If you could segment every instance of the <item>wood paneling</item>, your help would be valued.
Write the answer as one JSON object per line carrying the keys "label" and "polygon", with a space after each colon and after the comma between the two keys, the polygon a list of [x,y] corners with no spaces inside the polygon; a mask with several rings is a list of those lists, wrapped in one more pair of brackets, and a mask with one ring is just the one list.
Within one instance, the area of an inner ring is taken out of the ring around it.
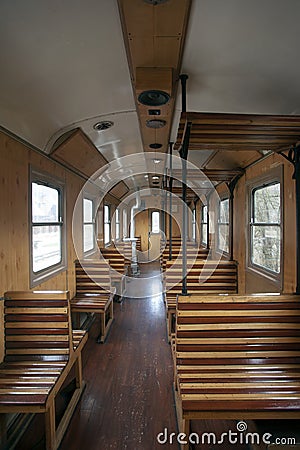
{"label": "wood paneling", "polygon": [[61,143],[51,154],[53,158],[71,168],[84,176],[89,177],[95,173],[99,169],[107,164],[107,161],[101,154],[85,134],[80,129],[76,129],[71,135],[68,133],[66,140]]}
{"label": "wood paneling", "polygon": [[[145,151],[151,151],[148,144],[157,143],[162,144],[161,151],[167,152],[172,119],[174,108],[174,102],[182,58],[182,52],[186,31],[191,2],[191,0],[171,0],[162,4],[152,5],[140,0],[119,0],[119,7],[124,37],[139,118],[143,144]],[[145,90],[163,90],[171,95],[170,101],[165,105],[155,108],[150,108],[138,102],[138,95]],[[160,117],[167,122],[166,126],[160,131],[160,135],[155,137],[152,132],[147,129],[146,120],[154,117],[149,115],[149,109],[160,109]],[[157,75],[169,72],[167,87],[164,83],[165,79],[164,75]]]}
{"label": "wood paneling", "polygon": [[279,165],[283,165],[283,219],[284,223],[283,236],[283,284],[282,288],[283,292],[289,293],[295,291],[296,255],[296,244],[295,189],[294,182],[292,178],[293,170],[292,165],[279,155],[273,154],[269,158],[254,165],[247,170],[245,175],[238,182],[234,195],[234,259],[238,260],[239,264],[239,293],[278,291],[278,284],[267,278],[253,272],[249,275],[247,271],[247,253],[248,231],[247,225],[248,221],[247,200],[247,188],[246,183],[265,175],[271,170]]}
{"label": "wood paneling", "polygon": [[[57,275],[36,287],[37,289],[52,290],[61,290],[70,289],[72,295],[75,285],[74,266],[73,262],[76,258],[72,238],[72,217],[74,205],[83,183],[81,178],[69,172],[56,163],[26,147],[3,133],[0,133],[0,148],[1,178],[0,201],[2,213],[0,220],[0,246],[1,268],[0,273],[1,297],[5,291],[16,290],[30,290],[29,279],[29,251],[28,196],[30,165],[34,168],[50,174],[64,181],[66,188],[66,195],[67,215],[66,219],[67,229],[67,244],[68,270]],[[3,331],[3,314],[0,306],[0,330]],[[0,339],[0,348],[3,348],[3,335]],[[0,349],[0,360],[3,354]]]}
{"label": "wood paneling", "polygon": [[149,222],[148,215],[149,217],[149,212],[147,209],[146,211],[142,211],[138,213],[135,217],[135,235],[137,236],[141,236],[141,251],[144,251],[143,252],[148,250],[148,238],[149,226]]}

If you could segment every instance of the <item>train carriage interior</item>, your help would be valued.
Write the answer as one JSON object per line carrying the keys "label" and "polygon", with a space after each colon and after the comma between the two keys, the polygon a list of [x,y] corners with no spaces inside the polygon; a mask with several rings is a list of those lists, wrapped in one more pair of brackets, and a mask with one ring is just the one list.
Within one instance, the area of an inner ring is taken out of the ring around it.
{"label": "train carriage interior", "polygon": [[90,450],[217,449],[300,449],[300,80],[300,0],[26,0],[0,0],[0,159],[1,175],[0,260],[0,450]]}

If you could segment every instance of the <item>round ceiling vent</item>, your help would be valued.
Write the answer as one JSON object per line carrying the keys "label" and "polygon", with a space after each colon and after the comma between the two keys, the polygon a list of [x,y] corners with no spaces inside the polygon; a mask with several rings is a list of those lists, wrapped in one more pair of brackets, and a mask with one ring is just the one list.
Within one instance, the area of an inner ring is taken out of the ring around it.
{"label": "round ceiling vent", "polygon": [[115,124],[111,121],[100,121],[102,122],[98,122],[92,127],[97,131],[102,131],[108,129],[114,125]]}
{"label": "round ceiling vent", "polygon": [[143,104],[149,106],[160,106],[165,104],[169,101],[170,97],[169,94],[164,91],[156,90],[146,90],[148,91],[143,91],[138,97],[138,101]]}
{"label": "round ceiling vent", "polygon": [[162,144],[158,143],[153,143],[149,145],[150,148],[155,149],[160,149],[162,146]]}
{"label": "round ceiling vent", "polygon": [[150,128],[158,129],[163,127],[165,126],[167,122],[165,120],[159,119],[150,119],[146,121],[146,126]]}

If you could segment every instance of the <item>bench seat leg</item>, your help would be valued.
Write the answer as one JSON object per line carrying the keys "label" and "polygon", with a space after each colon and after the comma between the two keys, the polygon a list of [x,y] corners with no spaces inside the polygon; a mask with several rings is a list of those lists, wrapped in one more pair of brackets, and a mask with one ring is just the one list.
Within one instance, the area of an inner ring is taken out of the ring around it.
{"label": "bench seat leg", "polygon": [[56,433],[55,412],[55,404],[54,397],[53,397],[48,408],[45,413],[45,424],[46,446],[46,450],[56,450],[57,446],[56,445]]}
{"label": "bench seat leg", "polygon": [[174,384],[173,389],[175,400],[176,415],[177,419],[178,429],[179,433],[184,433],[186,437],[184,440],[188,443],[184,444],[180,444],[180,449],[183,450],[189,450],[190,446],[189,444],[190,426],[190,419],[184,419],[183,414],[180,396],[178,389],[177,391]]}
{"label": "bench seat leg", "polygon": [[[114,318],[113,315],[113,302],[112,300],[109,306],[106,311],[102,313],[101,311],[100,316],[100,333],[97,339],[97,343],[104,343]],[[106,319],[106,315],[107,317],[107,322]]]}

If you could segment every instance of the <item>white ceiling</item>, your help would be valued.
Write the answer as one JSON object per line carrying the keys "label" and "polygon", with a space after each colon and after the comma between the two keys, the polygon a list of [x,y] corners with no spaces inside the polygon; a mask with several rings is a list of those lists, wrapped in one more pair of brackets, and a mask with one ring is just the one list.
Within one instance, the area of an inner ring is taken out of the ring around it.
{"label": "white ceiling", "polygon": [[[143,151],[118,10],[117,0],[0,0],[0,48],[1,60],[0,83],[0,125],[48,153],[55,139],[68,130],[80,126],[108,160]],[[286,114],[300,114],[300,85],[299,81],[300,65],[300,0],[193,0],[184,53],[182,71],[190,76],[187,85],[187,109],[193,111]],[[98,120],[113,120],[114,128],[98,134],[92,127]],[[172,137],[175,141],[181,105],[179,88]],[[193,153],[190,157],[195,164],[203,165],[211,153]]]}

